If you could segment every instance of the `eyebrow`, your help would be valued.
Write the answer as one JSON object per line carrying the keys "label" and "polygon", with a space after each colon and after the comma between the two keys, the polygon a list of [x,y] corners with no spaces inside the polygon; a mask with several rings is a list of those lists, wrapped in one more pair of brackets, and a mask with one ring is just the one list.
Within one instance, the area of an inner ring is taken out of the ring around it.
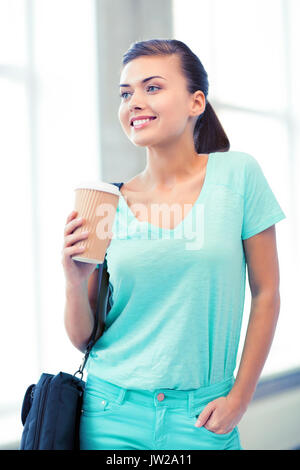
{"label": "eyebrow", "polygon": [[[144,83],[154,78],[161,78],[165,80],[167,80],[163,77],[159,76],[151,76],[146,78],[142,80],[141,79],[141,83]],[[123,87],[128,87],[131,85],[127,84],[121,84],[118,86]]]}

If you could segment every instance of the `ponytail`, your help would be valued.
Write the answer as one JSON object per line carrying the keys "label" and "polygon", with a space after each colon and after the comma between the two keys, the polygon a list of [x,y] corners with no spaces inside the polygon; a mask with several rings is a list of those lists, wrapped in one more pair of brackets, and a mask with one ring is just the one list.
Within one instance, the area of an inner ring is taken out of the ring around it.
{"label": "ponytail", "polygon": [[214,110],[209,101],[206,101],[206,106],[205,110],[203,114],[199,116],[196,122],[194,130],[194,140],[195,148],[196,152],[202,154],[206,154],[218,152],[227,152],[230,148],[230,143],[226,134]]}

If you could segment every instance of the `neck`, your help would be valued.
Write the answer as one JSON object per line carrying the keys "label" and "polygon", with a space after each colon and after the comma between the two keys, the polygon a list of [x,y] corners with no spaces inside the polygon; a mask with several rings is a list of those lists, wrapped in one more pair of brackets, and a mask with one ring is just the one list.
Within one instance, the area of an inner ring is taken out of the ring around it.
{"label": "neck", "polygon": [[145,190],[153,191],[157,190],[164,191],[172,190],[174,187],[187,182],[194,177],[199,176],[199,172],[205,169],[208,158],[208,154],[197,154],[195,150],[193,142],[192,145],[178,145],[178,143],[172,145],[167,148],[157,147],[159,146],[147,147],[147,164],[141,175]]}

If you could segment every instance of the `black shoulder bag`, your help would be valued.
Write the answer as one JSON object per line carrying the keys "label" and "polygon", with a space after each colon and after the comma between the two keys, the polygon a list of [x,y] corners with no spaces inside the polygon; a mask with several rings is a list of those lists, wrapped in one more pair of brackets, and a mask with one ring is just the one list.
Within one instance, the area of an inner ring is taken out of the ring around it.
{"label": "black shoulder bag", "polygon": [[[111,308],[109,299],[111,294],[106,256],[105,254],[104,264],[100,264],[96,311],[93,331],[85,352],[82,363],[78,370],[72,375],[61,371],[57,375],[42,373],[37,384],[32,384],[27,388],[22,405],[21,418],[24,427],[21,439],[20,450],[80,450],[79,431],[82,402],[85,385],[83,378],[83,371],[92,348],[104,331],[106,316]],[[124,183],[112,183],[119,187]],[[81,374],[81,378],[75,376]]]}

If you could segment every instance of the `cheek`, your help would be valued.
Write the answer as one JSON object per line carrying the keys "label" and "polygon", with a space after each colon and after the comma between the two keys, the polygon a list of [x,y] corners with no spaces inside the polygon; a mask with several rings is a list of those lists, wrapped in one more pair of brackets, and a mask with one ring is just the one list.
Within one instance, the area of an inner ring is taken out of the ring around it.
{"label": "cheek", "polygon": [[170,99],[165,102],[163,108],[157,110],[157,114],[162,117],[161,118],[164,124],[164,126],[175,129],[179,127],[180,129],[184,125],[185,119],[185,115],[186,111],[184,106],[179,99],[175,100],[173,96],[173,99]]}
{"label": "cheek", "polygon": [[118,113],[119,120],[123,128],[128,128],[130,127],[128,122],[129,118],[129,113],[125,111],[121,106]]}
{"label": "cheek", "polygon": [[167,133],[177,135],[181,133],[184,129],[186,122],[182,113],[177,111],[178,112],[174,111],[174,112],[166,114],[162,117],[160,124],[163,129],[164,132]]}

